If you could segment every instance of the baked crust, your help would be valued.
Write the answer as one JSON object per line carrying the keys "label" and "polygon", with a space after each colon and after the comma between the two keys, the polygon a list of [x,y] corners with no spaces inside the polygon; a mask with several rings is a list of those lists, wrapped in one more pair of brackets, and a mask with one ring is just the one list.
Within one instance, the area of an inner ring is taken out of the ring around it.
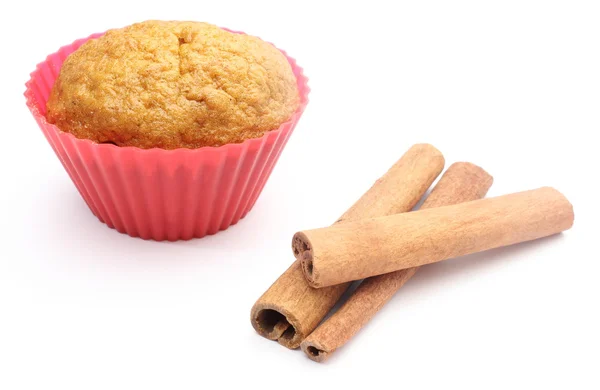
{"label": "baked crust", "polygon": [[99,143],[113,143],[119,146],[172,149],[224,145],[262,136],[265,132],[276,129],[294,113],[299,103],[296,79],[285,56],[273,46],[255,37],[228,32],[210,24],[195,22],[148,21],[109,31],[100,38],[88,41],[67,58],[53,87],[47,105],[48,120],[62,130]]}

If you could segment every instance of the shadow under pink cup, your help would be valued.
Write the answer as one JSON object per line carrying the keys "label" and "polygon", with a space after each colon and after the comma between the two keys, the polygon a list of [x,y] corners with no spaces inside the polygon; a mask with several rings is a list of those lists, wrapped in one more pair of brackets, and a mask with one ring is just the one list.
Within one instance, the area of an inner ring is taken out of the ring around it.
{"label": "shadow under pink cup", "polygon": [[88,40],[104,35],[100,33],[77,41],[48,56],[45,61],[39,64],[26,85],[25,95],[28,106],[46,138],[93,214],[110,227],[134,237],[147,239],[176,241],[202,237],[223,230],[236,223],[252,209],[308,102],[309,89],[302,68],[284,52],[296,77],[300,96],[300,106],[289,120],[260,138],[250,139],[238,144],[229,144],[219,147],[205,147],[197,149],[143,149],[132,147],[120,147],[110,144],[98,144],[86,139],[78,139],[69,133],[63,132],[46,120],[46,104],[52,87],[66,58]]}

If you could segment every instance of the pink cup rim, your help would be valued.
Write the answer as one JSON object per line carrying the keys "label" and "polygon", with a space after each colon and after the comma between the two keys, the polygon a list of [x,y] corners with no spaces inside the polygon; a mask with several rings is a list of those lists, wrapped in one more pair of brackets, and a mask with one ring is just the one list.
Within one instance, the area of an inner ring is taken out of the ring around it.
{"label": "pink cup rim", "polygon": [[[192,153],[202,151],[206,151],[217,150],[227,152],[233,149],[242,149],[250,143],[259,142],[273,134],[282,131],[283,128],[290,126],[297,122],[299,118],[303,113],[308,103],[308,97],[310,90],[308,83],[308,79],[304,74],[303,68],[299,66],[294,58],[289,56],[285,51],[268,42],[276,48],[285,56],[289,63],[296,78],[300,98],[300,102],[297,109],[288,120],[282,123],[278,128],[266,132],[260,137],[247,139],[240,143],[231,143],[219,146],[205,146],[198,148],[187,148],[165,149],[156,147],[145,149],[133,146],[119,146],[111,144],[99,144],[88,139],[78,138],[72,134],[61,130],[55,125],[48,122],[46,116],[41,113],[39,107],[40,102],[38,102],[31,87],[37,74],[52,55],[59,53],[62,49],[79,44],[79,46],[90,39],[95,39],[105,34],[105,32],[92,34],[88,37],[75,40],[71,44],[63,46],[57,51],[47,56],[45,60],[37,64],[35,70],[31,72],[29,80],[25,84],[26,88],[24,95],[26,99],[26,103],[30,110],[33,116],[43,123],[46,127],[50,128],[62,136],[69,137],[73,142],[82,143],[86,143],[95,148],[106,149],[114,148],[120,150],[132,149],[142,153],[162,153],[166,154],[177,153]],[[240,34],[246,33],[221,27],[227,31]]]}

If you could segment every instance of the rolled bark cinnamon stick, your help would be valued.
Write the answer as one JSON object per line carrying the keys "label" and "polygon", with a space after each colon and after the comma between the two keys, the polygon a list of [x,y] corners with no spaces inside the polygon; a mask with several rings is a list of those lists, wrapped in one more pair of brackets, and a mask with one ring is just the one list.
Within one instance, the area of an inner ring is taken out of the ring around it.
{"label": "rolled bark cinnamon stick", "polygon": [[572,226],[574,217],[572,204],[554,188],[544,187],[539,189],[443,207],[347,223],[325,228],[304,231],[296,234],[293,239],[294,254],[301,260],[305,276],[311,286],[319,288],[351,281],[444,260],[552,235],[568,229]]}
{"label": "rolled bark cinnamon stick", "polygon": [[[321,289],[311,288],[304,278],[300,262],[295,261],[256,302],[251,311],[251,322],[254,328],[261,336],[277,341],[283,346],[293,349],[298,348],[302,340],[314,330],[348,287],[348,283]],[[412,209],[443,169],[444,159],[441,153],[433,146],[426,144],[419,144],[412,147],[335,223],[340,224],[350,221],[405,212]]]}
{"label": "rolled bark cinnamon stick", "polygon": [[[301,348],[311,360],[321,362],[328,358],[333,352],[347,343],[391,298],[417,271],[419,267],[415,267],[365,279],[338,311],[317,327],[301,344]],[[456,163],[449,167],[423,204],[420,209],[432,208],[451,205],[483,198],[493,183],[493,178],[481,168],[471,163]]]}

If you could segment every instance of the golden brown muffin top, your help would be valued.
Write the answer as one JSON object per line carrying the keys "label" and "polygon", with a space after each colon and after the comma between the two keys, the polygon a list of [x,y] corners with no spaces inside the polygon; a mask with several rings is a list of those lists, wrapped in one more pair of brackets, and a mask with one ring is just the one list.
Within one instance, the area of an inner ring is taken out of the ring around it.
{"label": "golden brown muffin top", "polygon": [[123,28],[109,31],[101,37],[87,42],[65,60],[47,103],[48,120],[62,130],[96,142],[144,148],[158,147],[165,149],[217,146],[262,136],[265,132],[276,129],[294,113],[299,103],[297,84],[290,65],[284,55],[272,45],[252,36],[228,32],[210,24],[194,22],[160,21],[147,21]]}

